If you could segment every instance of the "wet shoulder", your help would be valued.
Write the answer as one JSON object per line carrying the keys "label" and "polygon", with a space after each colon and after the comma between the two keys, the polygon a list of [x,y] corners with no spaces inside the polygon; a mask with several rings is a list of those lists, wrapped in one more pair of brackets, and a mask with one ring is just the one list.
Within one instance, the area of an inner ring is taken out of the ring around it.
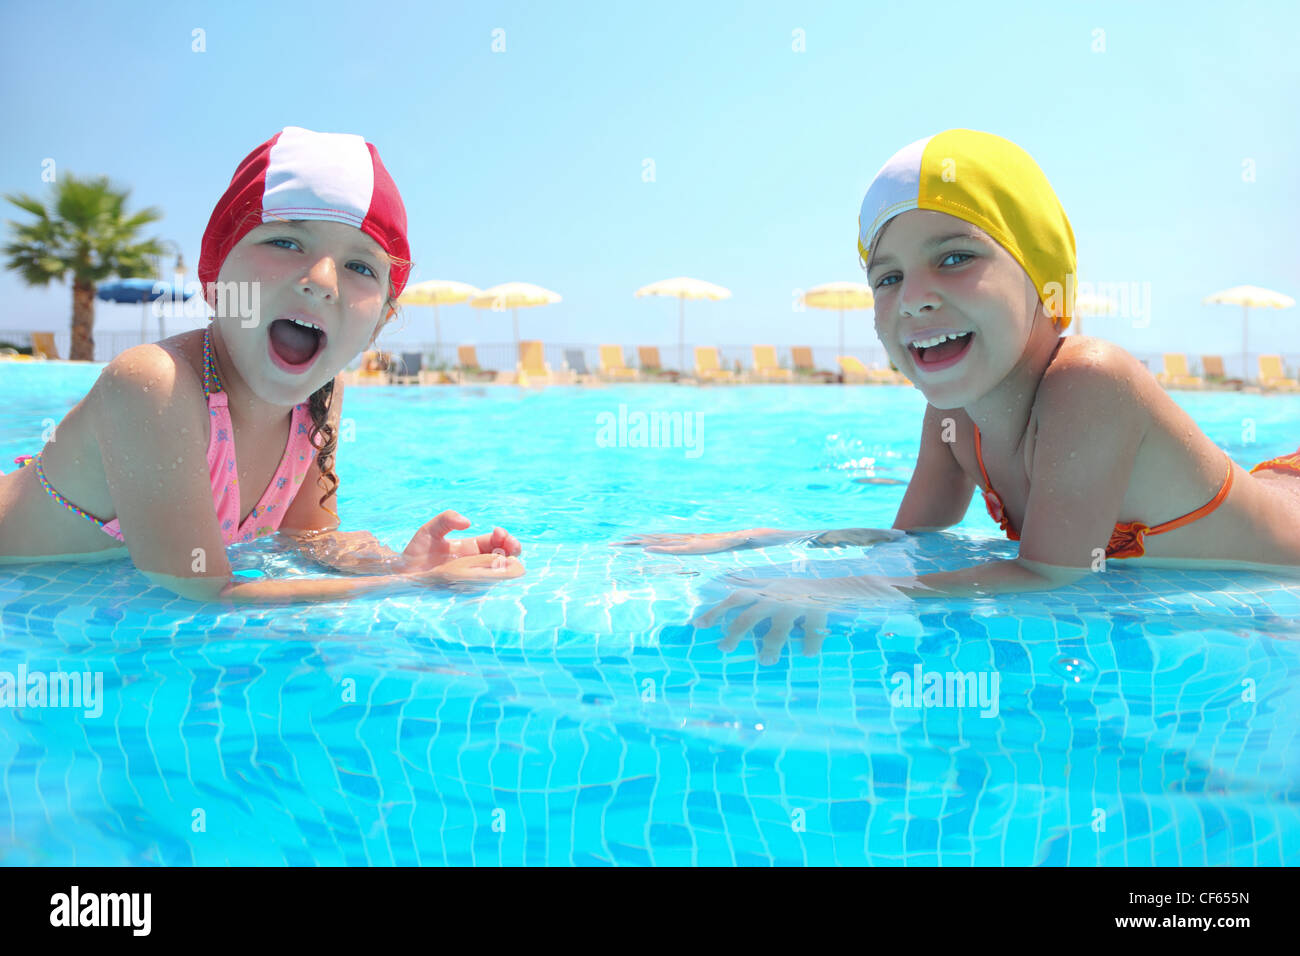
{"label": "wet shoulder", "polygon": [[1111,408],[1116,402],[1144,404],[1150,386],[1156,383],[1142,363],[1124,349],[1106,340],[1082,336],[1068,336],[1063,338],[1056,356],[1046,369],[1036,397],[1035,410],[1040,419],[1088,414],[1094,408]]}
{"label": "wet shoulder", "polygon": [[161,342],[132,347],[114,357],[106,366],[90,392],[98,414],[152,414],[164,424],[171,422],[206,423],[206,408],[203,396],[201,351],[197,368],[194,359],[192,333],[186,333]]}

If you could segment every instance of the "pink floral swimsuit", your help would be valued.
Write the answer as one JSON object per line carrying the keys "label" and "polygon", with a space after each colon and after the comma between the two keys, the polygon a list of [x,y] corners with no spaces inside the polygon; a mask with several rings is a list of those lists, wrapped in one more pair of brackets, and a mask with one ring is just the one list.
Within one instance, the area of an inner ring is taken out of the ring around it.
{"label": "pink floral swimsuit", "polygon": [[[278,468],[261,499],[243,522],[239,523],[240,499],[232,423],[228,408],[228,400],[211,363],[210,329],[204,332],[205,359],[204,392],[211,420],[207,460],[215,511],[224,543],[230,545],[274,533],[312,466],[316,450],[309,440],[311,417],[308,404],[302,403],[293,408],[287,446]],[[58,493],[45,478],[38,455],[17,457],[15,464],[25,465],[34,463],[38,477],[46,491],[68,510],[85,518],[119,541],[125,540],[117,519],[104,521],[78,508]]]}

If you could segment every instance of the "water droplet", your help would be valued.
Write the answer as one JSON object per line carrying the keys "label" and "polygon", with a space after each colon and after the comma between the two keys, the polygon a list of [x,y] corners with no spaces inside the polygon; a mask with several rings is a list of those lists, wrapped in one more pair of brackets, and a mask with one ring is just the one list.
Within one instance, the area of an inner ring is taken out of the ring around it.
{"label": "water droplet", "polygon": [[1084,659],[1063,655],[1055,660],[1051,665],[1054,672],[1063,677],[1069,682],[1077,684],[1094,677],[1098,669],[1090,662]]}

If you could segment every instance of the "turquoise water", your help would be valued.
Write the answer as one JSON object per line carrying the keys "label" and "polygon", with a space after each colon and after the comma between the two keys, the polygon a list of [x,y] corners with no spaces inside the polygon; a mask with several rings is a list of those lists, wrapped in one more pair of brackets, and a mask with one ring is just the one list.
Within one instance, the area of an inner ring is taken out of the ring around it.
{"label": "turquoise water", "polygon": [[[696,632],[686,622],[727,592],[718,579],[732,571],[917,574],[1015,555],[975,501],[961,527],[864,549],[808,550],[793,546],[707,556],[667,556],[608,546],[635,531],[889,526],[913,466],[923,402],[916,391],[894,388],[628,386],[587,389],[356,388],[348,390],[338,468],[344,529],[368,529],[399,550],[414,529],[445,507],[462,511],[480,531],[501,523],[524,542],[528,576],[481,593],[417,593],[298,608],[228,610],[188,603],[150,586],[129,564],[0,566],[0,670],[102,672],[102,715],[53,707],[0,708],[0,861],[9,864],[879,864],[1264,865],[1300,863],[1300,583],[1274,575],[1115,569],[1050,594],[898,604],[832,615],[823,653],[810,659],[786,649],[776,666],[759,667],[751,641],[723,656],[717,630]],[[1298,398],[1186,393],[1176,396],[1213,439],[1244,465],[1296,448]],[[58,420],[92,382],[99,368],[0,366],[0,465],[38,448],[43,419]],[[930,673],[998,675],[997,708],[891,703],[898,676]],[[605,447],[597,439],[623,410],[680,412],[703,425],[694,448]],[[231,551],[244,574],[320,573],[270,538]]]}

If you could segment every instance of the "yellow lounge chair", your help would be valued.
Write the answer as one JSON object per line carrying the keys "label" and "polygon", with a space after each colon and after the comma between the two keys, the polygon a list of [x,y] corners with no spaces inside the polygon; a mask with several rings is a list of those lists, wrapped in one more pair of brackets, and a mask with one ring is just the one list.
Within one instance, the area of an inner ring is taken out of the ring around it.
{"label": "yellow lounge chair", "polygon": [[797,375],[802,376],[819,378],[824,382],[834,382],[837,378],[836,374],[828,370],[819,370],[815,368],[811,347],[797,347],[792,347],[792,364]]}
{"label": "yellow lounge chair", "polygon": [[859,360],[850,356],[839,356],[838,361],[844,376],[844,384],[883,384],[912,385],[911,381],[893,368],[888,369],[868,368]]}
{"label": "yellow lounge chair", "polygon": [[40,357],[51,360],[58,360],[59,356],[55,344],[54,333],[46,332],[31,332],[32,344],[32,358]]}
{"label": "yellow lounge chair", "polygon": [[838,356],[837,361],[843,375],[844,384],[865,384],[868,380],[868,370],[862,362],[854,357],[848,356]]}
{"label": "yellow lounge chair", "polygon": [[1164,370],[1157,375],[1157,381],[1165,387],[1180,388],[1199,388],[1204,386],[1203,377],[1191,375],[1188,369],[1185,353],[1165,353],[1163,356]]}
{"label": "yellow lounge chair", "polygon": [[681,375],[680,371],[663,368],[658,346],[638,346],[638,361],[643,375],[659,378],[667,378],[674,382],[678,381]]}
{"label": "yellow lounge chair", "polygon": [[1217,355],[1202,355],[1202,368],[1206,382],[1217,385],[1232,385],[1239,388],[1244,382],[1239,378],[1229,378],[1226,374],[1222,357]]}
{"label": "yellow lounge chair", "polygon": [[1260,355],[1258,360],[1259,364],[1259,384],[1261,388],[1289,391],[1300,389],[1300,380],[1286,376],[1281,355]]}
{"label": "yellow lounge chair", "polygon": [[544,348],[541,340],[524,340],[519,343],[520,357],[517,367],[517,381],[519,385],[540,384],[556,384],[557,380],[544,360]]}
{"label": "yellow lounge chair", "polygon": [[633,381],[639,378],[638,370],[625,366],[623,348],[619,345],[599,345],[600,376],[606,379],[620,381]]}
{"label": "yellow lounge chair", "polygon": [[701,381],[734,381],[735,375],[733,371],[721,367],[717,348],[708,346],[697,346],[694,351],[697,378]]}
{"label": "yellow lounge chair", "polygon": [[476,346],[471,344],[458,346],[457,354],[458,358],[456,367],[457,379],[462,383],[467,380],[476,381],[492,381],[496,379],[496,372],[481,368],[476,352]]}
{"label": "yellow lounge chair", "polygon": [[775,346],[769,345],[756,345],[752,347],[754,362],[754,376],[762,381],[793,381],[793,372],[789,369],[779,367]]}
{"label": "yellow lounge chair", "polygon": [[873,367],[867,369],[867,380],[875,384],[912,385],[911,381],[891,366],[889,369],[881,369]]}

